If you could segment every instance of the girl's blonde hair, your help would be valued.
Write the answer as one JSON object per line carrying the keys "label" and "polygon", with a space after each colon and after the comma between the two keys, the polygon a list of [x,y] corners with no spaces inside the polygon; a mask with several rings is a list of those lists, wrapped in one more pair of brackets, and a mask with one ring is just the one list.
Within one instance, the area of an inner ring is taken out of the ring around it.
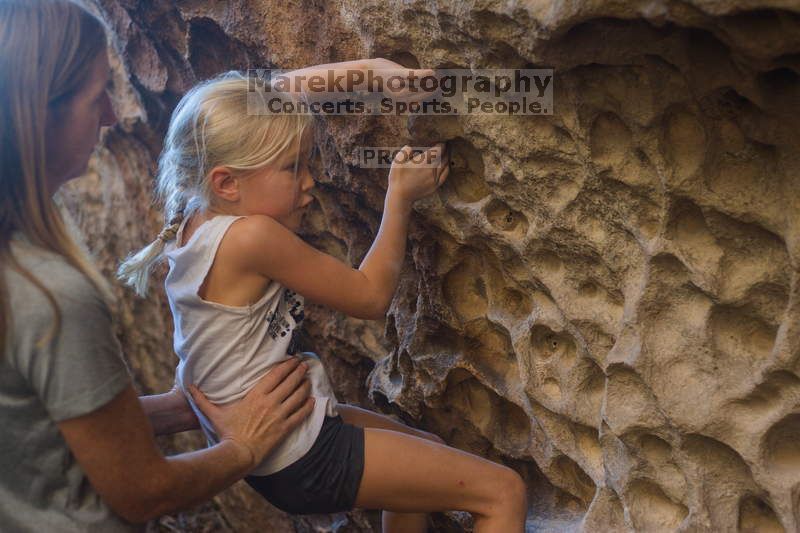
{"label": "girl's blonde hair", "polygon": [[35,245],[58,254],[87,277],[108,300],[111,296],[107,284],[72,238],[54,202],[46,174],[45,126],[48,114],[61,105],[69,105],[70,99],[90,76],[90,70],[98,54],[107,53],[106,29],[104,23],[78,4],[68,0],[0,0],[0,130],[0,303],[2,310],[0,317],[0,350],[4,351],[10,320],[7,288],[3,271],[7,267],[17,271],[42,291],[54,310],[54,324],[45,340],[53,338],[60,328],[61,314],[50,291],[14,258],[11,248],[12,239],[17,232]]}
{"label": "girl's blonde hair", "polygon": [[293,96],[268,90],[268,82],[249,83],[248,78],[239,72],[231,71],[195,86],[180,101],[173,113],[159,161],[156,190],[158,199],[163,202],[166,224],[155,240],[138,252],[130,255],[119,267],[117,274],[141,296],[146,294],[150,270],[163,255],[165,245],[175,238],[181,222],[193,212],[207,207],[213,203],[209,172],[215,167],[224,166],[235,172],[248,172],[273,164],[282,154],[298,145],[311,120],[309,116],[297,113],[269,113],[265,101],[266,97],[288,99]]}

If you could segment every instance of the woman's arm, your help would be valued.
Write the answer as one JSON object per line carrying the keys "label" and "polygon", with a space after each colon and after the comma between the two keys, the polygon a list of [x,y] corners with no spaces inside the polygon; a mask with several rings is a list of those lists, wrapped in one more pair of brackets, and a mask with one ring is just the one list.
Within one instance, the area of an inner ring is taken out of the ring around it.
{"label": "woman's arm", "polygon": [[[438,168],[422,168],[410,162],[392,164],[381,224],[374,242],[357,270],[306,243],[293,232],[267,216],[250,216],[233,223],[218,252],[224,254],[232,266],[244,272],[257,272],[284,285],[307,298],[357,318],[374,319],[383,318],[396,290],[405,253],[407,230],[412,205],[415,200],[431,193],[445,181],[449,172],[447,156],[440,156]],[[444,147],[440,145],[434,149],[442,153]],[[407,153],[410,160],[410,147],[404,147]],[[279,255],[268,250],[282,250]]]}
{"label": "woman's arm", "polygon": [[139,396],[139,402],[151,425],[156,436],[181,432],[200,428],[197,418],[184,395],[176,386],[167,393],[155,395]]}
{"label": "woman's arm", "polygon": [[245,475],[313,410],[313,399],[309,398],[310,386],[304,375],[306,368],[295,357],[277,366],[254,387],[243,400],[225,409],[214,407],[203,396],[194,396],[198,405],[211,420],[222,441],[211,448],[170,457],[163,457],[155,444],[152,428],[131,385],[103,407],[89,414],[64,421],[58,425],[68,445],[99,495],[119,515],[130,522],[141,523],[161,515],[191,506],[208,499]]}

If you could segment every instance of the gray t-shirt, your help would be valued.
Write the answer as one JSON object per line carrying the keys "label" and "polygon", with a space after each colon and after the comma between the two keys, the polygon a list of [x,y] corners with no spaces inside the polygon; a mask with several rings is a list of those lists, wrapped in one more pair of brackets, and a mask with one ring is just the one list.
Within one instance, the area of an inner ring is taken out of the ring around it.
{"label": "gray t-shirt", "polygon": [[47,337],[54,319],[51,305],[41,291],[23,276],[9,268],[0,271],[5,277],[12,316],[4,352],[0,357],[0,531],[7,532],[112,532],[141,530],[115,515],[95,491],[69,449],[56,424],[61,421],[93,412],[110,401],[131,382],[118,342],[112,331],[111,317],[98,292],[88,280],[59,256],[17,239],[12,242],[12,251],[16,259],[50,290],[61,310],[61,333],[50,343],[37,346],[37,341]]}

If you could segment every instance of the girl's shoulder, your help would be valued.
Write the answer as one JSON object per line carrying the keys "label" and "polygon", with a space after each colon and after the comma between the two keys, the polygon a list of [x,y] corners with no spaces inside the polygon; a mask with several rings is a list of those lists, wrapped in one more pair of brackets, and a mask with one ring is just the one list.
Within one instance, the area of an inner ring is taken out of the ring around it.
{"label": "girl's shoulder", "polygon": [[263,215],[249,215],[232,222],[225,237],[226,243],[231,250],[247,256],[252,255],[259,255],[268,250],[279,250],[281,245],[291,239],[298,238],[295,233],[273,218]]}
{"label": "girl's shoulder", "polygon": [[239,263],[246,267],[250,265],[255,271],[266,253],[278,257],[284,255],[276,252],[285,251],[286,245],[293,239],[297,239],[296,234],[271,217],[263,215],[250,215],[235,220],[228,229],[220,247],[220,252],[224,254],[226,259]]}

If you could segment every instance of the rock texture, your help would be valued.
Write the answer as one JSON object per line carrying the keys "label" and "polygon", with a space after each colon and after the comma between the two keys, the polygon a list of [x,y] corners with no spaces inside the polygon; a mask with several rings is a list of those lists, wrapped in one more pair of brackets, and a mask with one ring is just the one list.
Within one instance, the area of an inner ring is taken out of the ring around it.
{"label": "rock texture", "polygon": [[[324,358],[343,400],[383,410],[444,437],[449,444],[513,466],[524,476],[530,489],[530,530],[634,531],[797,531],[800,527],[800,218],[800,4],[786,0],[575,2],[300,1],[236,0],[229,2],[96,0],[109,18],[119,52],[115,64],[119,125],[106,134],[89,176],[64,191],[65,202],[85,230],[103,268],[110,275],[117,260],[157,234],[161,220],[151,204],[151,179],[168,115],[182,93],[198,80],[228,69],[275,66],[285,68],[363,57],[388,57],[409,66],[465,68],[555,68],[555,114],[547,117],[332,117],[320,123],[317,139],[322,151],[315,202],[302,235],[313,245],[357,265],[379,226],[386,172],[355,168],[351,148],[449,140],[457,166],[442,191],[417,205],[401,284],[385,322],[365,322],[311,307],[306,344]],[[152,524],[153,530],[316,531],[378,531],[376,512],[324,517],[287,518],[238,485],[201,509]],[[145,302],[120,289],[119,331],[134,375],[145,393],[169,388],[174,367],[168,310],[158,290]],[[461,513],[436,516],[437,531],[471,527]],[[196,435],[162,442],[167,451],[200,446]]]}

